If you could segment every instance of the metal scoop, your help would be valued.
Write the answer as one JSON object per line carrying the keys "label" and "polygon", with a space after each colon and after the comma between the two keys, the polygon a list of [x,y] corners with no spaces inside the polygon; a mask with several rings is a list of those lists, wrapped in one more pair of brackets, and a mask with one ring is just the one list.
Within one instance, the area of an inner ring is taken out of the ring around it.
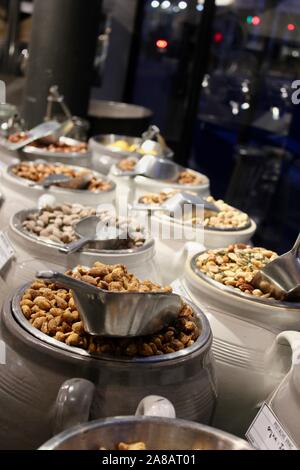
{"label": "metal scoop", "polygon": [[83,219],[74,226],[75,234],[79,239],[68,245],[63,246],[59,248],[59,251],[63,253],[70,254],[75,253],[88,244],[92,244],[94,249],[99,250],[112,250],[116,248],[119,241],[127,237],[127,233],[114,227],[107,227],[98,216],[92,216]]}
{"label": "metal scoop", "polygon": [[55,175],[50,175],[43,180],[43,181],[38,184],[41,185],[45,188],[49,188],[50,186],[59,184],[63,183],[67,183],[70,182],[72,178],[69,176],[62,174],[53,174]]}
{"label": "metal scoop", "polygon": [[7,145],[7,148],[12,151],[16,151],[21,149],[25,147],[36,140],[37,140],[52,134],[60,128],[61,124],[56,121],[49,121],[39,125],[27,132],[28,136],[28,138],[17,143]]}
{"label": "metal scoop", "polygon": [[39,143],[43,145],[49,145],[58,143],[61,137],[63,137],[70,133],[74,126],[75,125],[73,119],[69,119],[61,123],[59,127],[55,132],[43,137],[39,139]]}
{"label": "metal scoop", "polygon": [[136,153],[138,153],[138,150],[143,150],[146,154],[148,149],[153,147],[153,141],[156,139],[161,148],[162,154],[163,156],[168,155],[169,151],[169,149],[165,140],[162,136],[158,127],[154,125],[151,125],[148,129],[147,131],[142,134],[142,139],[137,150],[136,149]]}
{"label": "metal scoop", "polygon": [[118,176],[142,176],[153,179],[160,180],[167,180],[171,181],[175,180],[178,176],[179,172],[179,168],[176,164],[165,159],[150,155],[146,155],[138,161],[133,171],[125,172],[116,172],[115,175]]}
{"label": "metal scoop", "polygon": [[269,264],[256,274],[252,282],[255,287],[261,290],[265,293],[269,293],[278,300],[291,301],[296,301],[300,299],[300,260],[298,254],[300,243],[300,233],[292,250],[269,263]]}
{"label": "metal scoop", "polygon": [[92,177],[91,173],[83,173],[76,176],[77,177],[72,177],[67,175],[61,174],[53,174],[48,176],[39,182],[30,183],[30,187],[41,186],[46,189],[54,185],[59,186],[66,189],[75,189],[79,190],[81,189],[85,189],[90,182]]}
{"label": "metal scoop", "polygon": [[203,206],[205,210],[220,213],[220,209],[213,203],[209,202],[205,199],[199,196],[194,195],[186,192],[179,192],[157,207],[153,205],[137,204],[132,206],[132,210],[148,210],[152,212],[165,211],[171,214],[177,214],[182,213],[183,210],[186,209],[186,206],[190,206],[191,211],[199,206]]}
{"label": "metal scoop", "polygon": [[56,282],[64,288],[71,289],[73,294],[77,309],[83,322],[85,331],[94,336],[131,337],[149,335],[159,332],[177,318],[183,304],[182,300],[178,295],[160,292],[152,293],[114,292],[104,290],[93,286],[60,273],[51,272],[37,272],[37,278]]}

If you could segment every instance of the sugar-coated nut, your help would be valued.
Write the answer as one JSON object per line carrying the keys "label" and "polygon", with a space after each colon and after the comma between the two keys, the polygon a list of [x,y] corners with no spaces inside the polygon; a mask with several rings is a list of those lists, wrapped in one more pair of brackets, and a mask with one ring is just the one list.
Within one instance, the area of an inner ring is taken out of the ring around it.
{"label": "sugar-coated nut", "polygon": [[25,317],[28,319],[30,318],[32,313],[31,310],[30,306],[26,305],[21,305],[21,309]]}
{"label": "sugar-coated nut", "polygon": [[39,296],[34,299],[33,303],[38,306],[41,310],[45,310],[46,311],[50,310],[51,306],[51,305],[48,299],[42,296]]}

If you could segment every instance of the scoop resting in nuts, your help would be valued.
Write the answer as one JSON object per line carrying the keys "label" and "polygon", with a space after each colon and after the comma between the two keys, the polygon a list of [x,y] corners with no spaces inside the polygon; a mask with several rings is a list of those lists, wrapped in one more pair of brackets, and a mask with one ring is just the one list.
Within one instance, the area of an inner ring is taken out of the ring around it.
{"label": "scoop resting in nuts", "polygon": [[[71,291],[60,288],[53,283],[48,283],[39,280],[34,282],[30,288],[25,291],[20,303],[20,307],[27,320],[37,329],[59,341],[71,346],[82,348],[92,353],[131,357],[143,357],[173,353],[182,349],[192,346],[200,334],[197,320],[192,309],[189,305],[184,305],[176,320],[170,326],[163,329],[160,333],[146,337],[117,339],[113,338],[93,337],[85,332]],[[100,263],[95,263],[91,269],[78,266],[75,270],[66,272],[66,274],[106,290],[124,292],[153,292],[157,291],[170,292],[171,287],[162,287],[148,280],[141,281],[134,275],[129,273],[124,265],[107,265]]]}
{"label": "scoop resting in nuts", "polygon": [[[203,225],[208,228],[232,229],[241,229],[247,226],[249,222],[249,218],[248,215],[234,208],[227,204],[222,200],[216,200],[210,196],[207,201],[215,204],[221,212],[216,212],[204,210],[204,219],[200,220],[197,216],[190,219],[186,219],[186,222],[191,223],[194,225]],[[148,193],[139,198],[138,202],[141,204],[150,205],[161,205],[180,191],[168,191],[166,190],[159,193]]]}
{"label": "scoop resting in nuts", "polygon": [[[63,244],[71,243],[77,239],[74,228],[77,223],[84,218],[96,215],[96,210],[90,207],[85,207],[78,204],[63,204],[52,207],[46,207],[38,211],[30,213],[22,224],[23,228],[30,233],[44,240],[49,240],[56,243]],[[138,248],[144,245],[148,236],[145,229],[138,222],[131,218],[119,217],[107,211],[98,212],[99,221],[105,226],[115,227],[128,235],[127,238],[117,240],[114,250]]]}
{"label": "scoop resting in nuts", "polygon": [[[37,183],[41,182],[50,175],[62,174],[67,176],[74,180],[77,178],[79,179],[88,172],[84,169],[78,170],[70,166],[61,164],[39,163],[29,162],[31,163],[23,162],[16,165],[12,168],[12,173],[21,178]],[[112,183],[110,182],[95,176],[91,176],[90,180],[87,184],[86,190],[93,192],[102,192],[109,191],[112,187]],[[64,187],[64,184],[57,184],[57,186]]]}

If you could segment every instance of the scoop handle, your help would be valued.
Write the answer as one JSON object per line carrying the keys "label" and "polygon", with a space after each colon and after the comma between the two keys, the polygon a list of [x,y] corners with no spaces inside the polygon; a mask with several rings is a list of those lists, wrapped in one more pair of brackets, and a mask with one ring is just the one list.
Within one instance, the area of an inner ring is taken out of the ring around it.
{"label": "scoop handle", "polygon": [[59,252],[67,254],[71,254],[75,253],[91,241],[90,238],[86,237],[84,237],[77,240],[70,244],[62,246],[59,248]]}
{"label": "scoop handle", "polygon": [[41,279],[48,280],[60,283],[63,286],[68,289],[72,289],[76,291],[84,290],[85,292],[88,290],[92,290],[96,293],[99,294],[100,289],[87,283],[73,278],[64,274],[58,272],[50,271],[41,271],[36,273],[36,278]]}
{"label": "scoop handle", "polygon": [[136,411],[135,416],[143,416],[171,418],[176,418],[176,412],[173,404],[169,400],[164,397],[153,395],[151,395],[144,398],[139,404]]}
{"label": "scoop handle", "polygon": [[53,434],[55,435],[72,427],[81,424],[87,423],[89,420],[91,407],[94,399],[96,386],[91,381],[81,378],[73,378],[63,383],[58,392],[53,411]]}
{"label": "scoop handle", "polygon": [[293,253],[296,257],[298,254],[298,253],[300,246],[300,234],[299,234],[297,239],[291,251],[291,253]]}

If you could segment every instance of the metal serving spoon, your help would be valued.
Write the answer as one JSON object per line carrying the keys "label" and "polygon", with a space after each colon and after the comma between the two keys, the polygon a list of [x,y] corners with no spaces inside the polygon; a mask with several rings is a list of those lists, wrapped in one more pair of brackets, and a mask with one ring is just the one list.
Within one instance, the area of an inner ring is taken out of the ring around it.
{"label": "metal serving spoon", "polygon": [[85,189],[91,180],[92,176],[90,173],[84,173],[80,174],[74,177],[58,173],[60,174],[53,174],[48,176],[41,181],[37,182],[32,182],[28,185],[31,187],[41,186],[46,189],[54,185],[56,185],[66,189],[75,189],[79,190],[81,189]]}
{"label": "metal serving spoon", "polygon": [[17,143],[7,144],[7,148],[12,151],[20,150],[36,140],[37,140],[52,134],[60,128],[61,124],[56,121],[49,121],[39,125],[27,132],[28,138]]}
{"label": "metal serving spoon", "polygon": [[170,324],[178,315],[183,306],[183,302],[179,295],[161,292],[149,293],[115,292],[104,290],[60,273],[49,271],[51,272],[37,272],[37,278],[55,282],[64,288],[71,289],[73,294],[77,309],[83,322],[85,331],[93,336],[132,337],[148,335],[156,333],[160,331],[166,326]]}
{"label": "metal serving spoon", "polygon": [[61,123],[58,129],[54,132],[49,135],[43,137],[39,139],[39,142],[44,145],[48,145],[55,144],[59,142],[60,138],[65,136],[70,133],[74,126],[75,125],[73,119],[69,119]]}
{"label": "metal serving spoon", "polygon": [[158,212],[165,211],[171,214],[179,214],[187,206],[191,209],[197,208],[197,206],[200,206],[207,210],[218,213],[221,211],[214,203],[209,202],[205,199],[199,196],[195,195],[185,192],[179,192],[157,207],[154,205],[136,204],[132,206],[132,210],[142,211],[148,210],[152,212]]}
{"label": "metal serving spoon", "polygon": [[268,264],[254,276],[252,283],[255,287],[261,290],[265,293],[269,293],[278,300],[292,301],[296,301],[300,299],[300,260],[298,255],[300,244],[300,233],[292,249],[292,250],[276,259]]}
{"label": "metal serving spoon", "polygon": [[171,181],[175,180],[178,176],[179,172],[179,167],[174,163],[168,160],[154,156],[150,155],[146,155],[138,161],[133,171],[123,172],[115,172],[115,176],[142,176],[153,179],[160,180],[167,180]]}
{"label": "metal serving spoon", "polygon": [[101,250],[111,250],[115,249],[119,241],[127,238],[127,233],[114,227],[106,227],[105,225],[98,216],[92,216],[83,219],[74,226],[75,234],[79,239],[70,244],[60,247],[59,251],[66,254],[71,254],[76,252],[88,244],[92,244],[94,249]]}

